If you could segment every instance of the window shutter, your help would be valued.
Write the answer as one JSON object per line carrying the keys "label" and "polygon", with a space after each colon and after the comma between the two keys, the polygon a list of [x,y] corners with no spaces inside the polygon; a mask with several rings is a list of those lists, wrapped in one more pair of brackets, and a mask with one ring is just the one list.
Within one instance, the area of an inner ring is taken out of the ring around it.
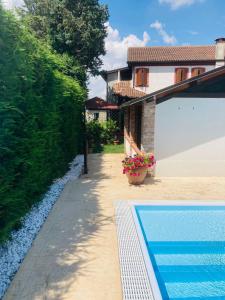
{"label": "window shutter", "polygon": [[188,68],[176,68],[175,71],[175,83],[178,83],[182,81],[187,79],[188,77]]}
{"label": "window shutter", "polygon": [[182,74],[182,80],[184,80],[188,79],[188,68],[184,68]]}
{"label": "window shutter", "polygon": [[134,85],[138,86],[142,86],[142,70],[143,69],[139,68],[137,69],[136,70],[135,78],[136,84]]}
{"label": "window shutter", "polygon": [[175,70],[175,83],[179,83],[181,80],[181,70],[182,69],[178,68],[176,69]]}
{"label": "window shutter", "polygon": [[147,87],[149,84],[149,69],[145,68],[141,69],[144,71],[142,71],[143,75],[142,74],[143,77],[143,86]]}
{"label": "window shutter", "polygon": [[198,71],[196,68],[192,68],[191,75],[192,73],[192,77],[194,77],[198,75],[198,74],[197,70]]}
{"label": "window shutter", "polygon": [[205,72],[206,70],[206,69],[202,67],[200,68],[192,68],[191,74],[192,72],[192,77],[198,76]]}
{"label": "window shutter", "polygon": [[149,69],[147,68],[137,68],[135,72],[135,85],[138,86],[142,87],[145,86],[145,87],[148,86],[149,82],[148,77],[149,79]]}

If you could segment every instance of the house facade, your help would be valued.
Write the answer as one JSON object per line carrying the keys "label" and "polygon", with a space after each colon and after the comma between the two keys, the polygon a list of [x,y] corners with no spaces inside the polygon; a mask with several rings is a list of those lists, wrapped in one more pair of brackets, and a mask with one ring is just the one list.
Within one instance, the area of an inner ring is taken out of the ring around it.
{"label": "house facade", "polygon": [[118,119],[119,112],[119,108],[117,104],[113,103],[111,104],[102,99],[98,97],[94,97],[86,101],[85,106],[86,115],[86,119],[88,122],[91,121],[95,121],[104,122],[110,119],[115,120],[117,121]]}
{"label": "house facade", "polygon": [[130,99],[141,97],[145,95],[190,78],[224,65],[225,38],[218,38],[215,45],[201,46],[171,46],[159,47],[132,47],[128,48],[127,63],[127,67],[117,69],[109,71],[103,72],[102,75],[107,84],[107,102],[116,103],[120,104]]}
{"label": "house facade", "polygon": [[128,67],[108,72],[104,74],[107,84],[107,92],[108,100],[119,104],[124,111],[124,120],[125,152],[129,155],[142,152],[154,152],[157,160],[156,175],[161,176],[225,176],[225,69],[224,65],[225,47],[225,39],[217,39],[215,45],[207,46],[158,47],[129,48],[128,53]]}

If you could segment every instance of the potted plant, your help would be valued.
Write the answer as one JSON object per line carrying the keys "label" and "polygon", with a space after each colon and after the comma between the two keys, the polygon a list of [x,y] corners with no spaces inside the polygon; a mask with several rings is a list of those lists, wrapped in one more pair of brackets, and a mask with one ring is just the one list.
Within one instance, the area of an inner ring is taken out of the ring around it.
{"label": "potted plant", "polygon": [[123,167],[123,174],[126,174],[128,178],[128,182],[131,184],[138,185],[143,183],[145,178],[147,174],[148,168],[152,168],[155,164],[155,159],[153,154],[144,154],[142,155],[136,155],[127,157],[122,161]]}

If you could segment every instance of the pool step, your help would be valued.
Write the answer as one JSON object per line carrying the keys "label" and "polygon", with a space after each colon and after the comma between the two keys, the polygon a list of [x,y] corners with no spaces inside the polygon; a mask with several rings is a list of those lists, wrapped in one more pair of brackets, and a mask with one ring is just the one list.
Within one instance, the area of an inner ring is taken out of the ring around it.
{"label": "pool step", "polygon": [[225,254],[165,254],[157,254],[159,255],[154,255],[154,257],[157,263],[157,265],[162,266],[160,265],[174,266],[178,265],[178,266],[182,265],[186,266],[191,265],[219,265],[224,266],[225,264]]}
{"label": "pool step", "polygon": [[166,291],[165,295],[166,295],[165,299],[176,300],[196,300],[200,299],[209,300],[225,300],[225,242],[217,241],[210,242],[204,241],[199,241],[197,242],[152,242],[148,243],[148,248],[154,265],[155,261],[157,265],[156,275],[160,280],[162,285]]}
{"label": "pool step", "polygon": [[192,282],[182,283],[178,282],[170,283],[166,283],[166,289],[170,300],[172,299],[176,300],[181,299],[185,300],[194,298],[196,300],[196,299],[200,299],[204,300],[208,299],[212,300],[213,299],[225,299],[225,281],[218,281],[220,282],[214,281],[212,282],[210,281],[206,282]]}
{"label": "pool step", "polygon": [[188,242],[182,242],[178,241],[180,242],[148,242],[148,247],[151,253],[156,254],[225,254],[225,242],[223,241],[216,241],[210,242],[206,241]]}
{"label": "pool step", "polygon": [[210,282],[219,281],[225,281],[225,266],[204,265],[190,265],[188,266],[159,266],[158,270],[159,270],[161,276],[164,282],[203,282],[212,281]]}

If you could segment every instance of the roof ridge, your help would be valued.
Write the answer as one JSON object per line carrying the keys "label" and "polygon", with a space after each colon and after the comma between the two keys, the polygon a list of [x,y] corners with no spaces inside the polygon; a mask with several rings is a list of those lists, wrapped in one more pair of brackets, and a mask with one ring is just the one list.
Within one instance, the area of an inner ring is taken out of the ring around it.
{"label": "roof ridge", "polygon": [[160,46],[136,46],[128,47],[128,51],[130,49],[141,49],[156,48],[180,48],[191,47],[189,48],[196,47],[213,47],[217,46],[212,44],[210,45],[180,45],[166,46],[168,45]]}

